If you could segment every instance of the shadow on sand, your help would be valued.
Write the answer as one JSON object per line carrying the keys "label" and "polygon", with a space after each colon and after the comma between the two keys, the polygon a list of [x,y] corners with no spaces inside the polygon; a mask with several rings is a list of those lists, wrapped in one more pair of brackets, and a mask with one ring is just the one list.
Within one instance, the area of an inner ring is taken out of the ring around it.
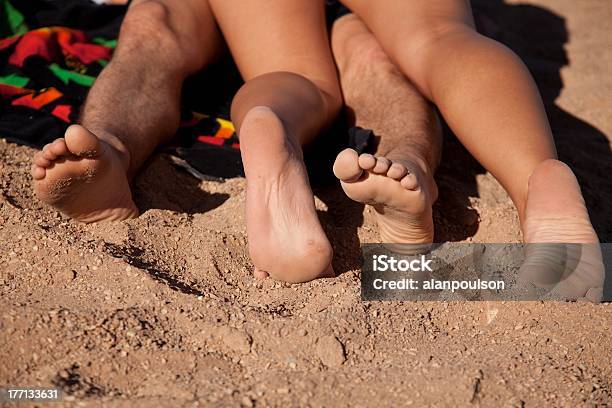
{"label": "shadow on sand", "polygon": [[558,106],[556,101],[564,87],[561,75],[561,69],[566,66],[571,66],[565,46],[569,39],[569,35],[565,18],[547,9],[530,5],[509,5],[500,0],[473,0],[480,31],[512,48],[525,62],[534,77],[542,95],[552,128],[560,159],[570,166],[579,180],[592,222],[602,242],[610,242],[612,238],[612,206],[608,205],[612,197],[612,184],[609,179],[612,169],[612,155],[608,138],[600,130]]}

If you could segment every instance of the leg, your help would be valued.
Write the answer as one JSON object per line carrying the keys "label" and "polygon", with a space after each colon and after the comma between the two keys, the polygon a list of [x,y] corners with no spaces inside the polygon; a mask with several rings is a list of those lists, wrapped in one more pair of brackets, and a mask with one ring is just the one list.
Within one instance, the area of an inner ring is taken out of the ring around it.
{"label": "leg", "polygon": [[232,118],[238,130],[247,184],[247,231],[249,239],[249,251],[254,264],[256,277],[268,276],[290,282],[301,282],[332,274],[331,265],[332,249],[317,218],[313,198],[302,157],[302,146],[312,140],[338,113],[341,103],[341,99],[325,26],[323,3],[310,0],[299,0],[278,2],[270,0],[244,0],[240,1],[212,0],[211,5],[231,51],[246,82],[236,96],[232,106]]}
{"label": "leg", "polygon": [[433,176],[439,160],[441,144],[441,134],[438,119],[432,107],[387,57],[377,41],[359,18],[353,15],[347,15],[336,21],[332,31],[332,47],[338,68],[346,106],[354,113],[357,126],[371,129],[381,137],[377,157],[367,154],[358,155],[354,150],[347,149],[339,154],[334,165],[334,172],[341,181],[342,187],[349,197],[355,200],[373,205],[376,212],[382,241],[386,243],[419,244],[433,243],[432,205],[437,196],[437,189]]}
{"label": "leg", "polygon": [[527,194],[527,181],[537,165],[547,159],[556,159],[556,154],[545,112],[535,84],[521,61],[508,48],[474,32],[469,3],[465,0],[433,0],[425,2],[400,2],[389,0],[370,2],[359,0],[347,0],[346,4],[359,14],[392,59],[426,97],[436,104],[450,127],[465,146],[504,186],[515,203],[523,221]]}
{"label": "leg", "polygon": [[112,60],[95,83],[84,106],[81,126],[71,126],[64,137],[48,145],[35,156],[32,172],[35,190],[41,199],[71,217],[84,222],[123,219],[136,216],[138,212],[131,198],[129,180],[158,145],[169,140],[174,134],[179,123],[180,96],[183,80],[215,57],[221,48],[221,39],[206,1],[140,0],[130,6],[122,26],[118,46]]}
{"label": "leg", "polygon": [[[383,48],[423,94],[436,104],[452,130],[471,153],[500,181],[516,205],[521,220],[524,238],[529,242],[598,242],[589,220],[579,188],[571,171],[557,160],[550,128],[537,87],[520,59],[504,46],[475,32],[468,0],[432,0],[425,2],[382,0],[375,2],[360,0],[345,0],[346,4],[361,17],[380,42]],[[582,280],[585,290],[602,286],[603,274]],[[558,207],[558,202],[564,202],[563,211]],[[575,291],[567,296],[575,298]]]}

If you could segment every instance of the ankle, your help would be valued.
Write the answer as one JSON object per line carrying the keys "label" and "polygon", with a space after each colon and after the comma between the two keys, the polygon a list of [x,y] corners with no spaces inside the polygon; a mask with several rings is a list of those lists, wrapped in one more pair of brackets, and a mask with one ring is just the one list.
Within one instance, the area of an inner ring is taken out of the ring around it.
{"label": "ankle", "polygon": [[131,174],[135,173],[135,169],[131,169],[132,161],[132,155],[128,146],[125,142],[118,137],[106,131],[92,128],[85,126],[85,127],[97,136],[99,140],[105,142],[113,151],[119,157],[122,164],[127,174]]}

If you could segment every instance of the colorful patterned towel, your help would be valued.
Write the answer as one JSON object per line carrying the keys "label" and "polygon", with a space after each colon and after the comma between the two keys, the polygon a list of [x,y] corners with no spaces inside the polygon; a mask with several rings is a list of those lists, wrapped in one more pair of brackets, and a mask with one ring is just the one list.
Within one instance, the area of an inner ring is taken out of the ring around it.
{"label": "colorful patterned towel", "polygon": [[[31,0],[25,3],[41,3],[34,7],[30,4],[25,6],[18,1],[0,0],[0,136],[12,141],[39,148],[62,135],[69,124],[78,121],[79,111],[89,89],[100,72],[109,61],[116,43],[117,32],[125,7],[95,5],[87,0],[63,0],[61,4]],[[194,111],[187,101],[177,140],[184,147],[198,142],[238,149],[238,141],[231,123],[223,118],[211,116]],[[90,20],[87,31],[73,26],[85,25],[83,21],[75,22],[75,12],[77,16],[88,15]],[[38,27],[37,25],[49,21],[63,22],[63,26]]]}

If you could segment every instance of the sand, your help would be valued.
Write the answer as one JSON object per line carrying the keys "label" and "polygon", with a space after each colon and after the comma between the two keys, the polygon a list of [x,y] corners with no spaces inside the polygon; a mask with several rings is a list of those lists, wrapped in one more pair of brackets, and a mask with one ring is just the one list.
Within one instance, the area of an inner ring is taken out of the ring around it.
{"label": "sand", "polygon": [[[361,302],[359,291],[359,242],[378,242],[372,211],[347,200],[337,185],[317,189],[317,209],[334,246],[337,277],[297,286],[253,279],[247,251],[244,213],[245,181],[241,178],[201,182],[175,166],[163,152],[155,156],[135,182],[135,197],[142,214],[138,219],[113,224],[83,225],[71,221],[37,201],[31,191],[29,169],[33,150],[0,140],[0,384],[15,386],[58,386],[65,392],[64,406],[98,406],[398,406],[604,406],[610,404],[612,389],[612,304],[507,302]],[[544,94],[560,154],[577,172],[600,240],[610,242],[612,237],[612,163],[609,140],[612,134],[610,21],[612,12],[607,0],[536,0],[517,7],[488,1],[488,29],[495,31],[527,59]],[[438,175],[441,199],[434,207],[438,241],[519,242],[521,238],[515,210],[499,184],[450,138],[445,144],[444,163]]]}

